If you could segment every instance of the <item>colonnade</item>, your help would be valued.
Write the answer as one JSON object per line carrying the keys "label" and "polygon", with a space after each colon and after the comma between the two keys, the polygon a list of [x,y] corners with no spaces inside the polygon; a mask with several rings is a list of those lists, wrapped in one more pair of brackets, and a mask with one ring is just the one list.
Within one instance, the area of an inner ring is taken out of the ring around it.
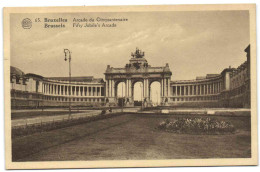
{"label": "colonnade", "polygon": [[63,84],[47,83],[43,83],[43,94],[48,95],[63,96],[67,96],[71,95],[72,96],[86,97],[93,96],[91,97],[98,96],[104,96],[104,94],[102,90],[104,89],[103,85],[98,86],[96,85],[81,86],[71,85],[71,86]]}
{"label": "colonnade", "polygon": [[220,81],[211,83],[195,84],[178,84],[172,85],[173,92],[173,96],[182,96],[199,95],[209,95],[216,94],[220,93],[223,88],[223,83]]}

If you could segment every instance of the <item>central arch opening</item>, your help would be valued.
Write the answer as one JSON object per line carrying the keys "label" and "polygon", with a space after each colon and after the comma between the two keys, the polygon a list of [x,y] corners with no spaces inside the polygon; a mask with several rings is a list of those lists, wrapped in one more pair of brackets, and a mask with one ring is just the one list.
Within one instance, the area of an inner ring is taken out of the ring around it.
{"label": "central arch opening", "polygon": [[117,91],[116,96],[119,98],[125,97],[125,83],[123,82],[119,82],[117,85]]}
{"label": "central arch opening", "polygon": [[153,106],[157,106],[160,105],[161,100],[160,91],[161,86],[159,82],[157,81],[155,81],[151,83],[150,86],[150,99],[152,103]]}
{"label": "central arch opening", "polygon": [[134,92],[133,96],[134,100],[134,105],[137,106],[141,106],[143,98],[143,83],[139,81],[135,83],[134,82],[134,87],[133,94]]}

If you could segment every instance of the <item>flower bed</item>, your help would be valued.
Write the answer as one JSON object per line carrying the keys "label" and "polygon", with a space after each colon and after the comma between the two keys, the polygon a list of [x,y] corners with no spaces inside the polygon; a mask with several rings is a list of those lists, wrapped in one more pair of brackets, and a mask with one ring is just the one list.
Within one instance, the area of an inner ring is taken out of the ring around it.
{"label": "flower bed", "polygon": [[172,121],[168,120],[168,119],[164,121],[159,124],[158,129],[171,132],[177,133],[196,134],[220,134],[233,133],[235,132],[235,128],[232,123],[228,122],[229,121],[218,120],[208,117],[200,117],[196,118],[178,118]]}

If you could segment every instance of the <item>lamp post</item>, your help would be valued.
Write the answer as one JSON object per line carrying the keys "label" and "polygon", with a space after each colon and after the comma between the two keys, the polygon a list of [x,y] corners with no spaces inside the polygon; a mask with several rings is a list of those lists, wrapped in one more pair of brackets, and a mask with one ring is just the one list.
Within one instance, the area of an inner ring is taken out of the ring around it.
{"label": "lamp post", "polygon": [[69,120],[71,117],[71,53],[69,49],[64,49],[65,57],[65,59],[63,60],[67,61],[68,59],[69,63]]}

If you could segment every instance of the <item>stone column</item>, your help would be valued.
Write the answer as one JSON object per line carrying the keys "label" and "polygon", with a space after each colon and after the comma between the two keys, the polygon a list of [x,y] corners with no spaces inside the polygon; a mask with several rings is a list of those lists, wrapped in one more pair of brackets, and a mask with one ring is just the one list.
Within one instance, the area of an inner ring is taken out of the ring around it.
{"label": "stone column", "polygon": [[146,97],[149,98],[149,86],[148,79],[146,79]]}
{"label": "stone column", "polygon": [[161,97],[163,97],[163,79],[161,79]]}
{"label": "stone column", "polygon": [[168,79],[168,98],[171,94],[171,81],[172,80]]}
{"label": "stone column", "polygon": [[50,94],[52,94],[52,84],[50,84]]}
{"label": "stone column", "polygon": [[105,91],[105,96],[108,97],[108,89],[109,91],[108,86],[108,80],[106,80],[106,82],[105,86],[106,84],[105,88],[106,92]]}
{"label": "stone column", "polygon": [[114,80],[112,80],[112,97],[116,96],[115,95],[115,89]]}
{"label": "stone column", "polygon": [[132,83],[131,79],[129,79],[128,84],[128,96],[131,97],[132,97]]}
{"label": "stone column", "polygon": [[108,97],[111,97],[111,80],[108,80]]}
{"label": "stone column", "polygon": [[128,88],[129,90],[128,86],[129,87],[128,83],[128,79],[126,79],[125,84],[125,97],[128,97]]}
{"label": "stone column", "polygon": [[188,87],[188,94],[186,95],[190,95],[190,85],[186,86]]}
{"label": "stone column", "polygon": [[163,79],[163,90],[164,90],[163,94],[165,98],[167,95],[167,89],[166,91],[167,88],[166,83],[166,79]]}
{"label": "stone column", "polygon": [[176,84],[175,87],[175,96],[178,96],[177,91],[178,91],[177,86]]}
{"label": "stone column", "polygon": [[113,93],[112,92],[113,85],[112,87],[112,80],[110,80],[110,96],[111,98]]}

